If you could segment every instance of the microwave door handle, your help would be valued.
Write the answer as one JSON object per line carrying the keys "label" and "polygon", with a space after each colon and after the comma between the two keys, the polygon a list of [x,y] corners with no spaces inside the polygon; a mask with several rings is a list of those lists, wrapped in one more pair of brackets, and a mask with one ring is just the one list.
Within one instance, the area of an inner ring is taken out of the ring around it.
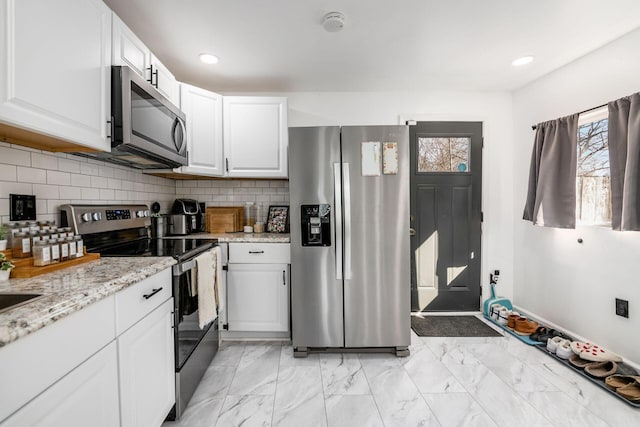
{"label": "microwave door handle", "polygon": [[[182,153],[181,152],[185,144],[186,136],[186,131],[185,126],[182,120],[178,117],[176,117],[173,124],[172,129],[172,139],[175,147],[178,153]],[[176,131],[179,125],[180,126],[182,137],[180,141],[177,141],[176,136]]]}

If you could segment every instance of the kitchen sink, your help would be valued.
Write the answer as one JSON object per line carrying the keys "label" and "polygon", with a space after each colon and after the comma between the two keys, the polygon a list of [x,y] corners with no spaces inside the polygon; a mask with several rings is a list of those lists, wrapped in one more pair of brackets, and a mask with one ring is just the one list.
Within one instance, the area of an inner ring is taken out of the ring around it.
{"label": "kitchen sink", "polygon": [[26,293],[4,293],[0,292],[0,312],[13,308],[31,301],[42,296],[42,294]]}

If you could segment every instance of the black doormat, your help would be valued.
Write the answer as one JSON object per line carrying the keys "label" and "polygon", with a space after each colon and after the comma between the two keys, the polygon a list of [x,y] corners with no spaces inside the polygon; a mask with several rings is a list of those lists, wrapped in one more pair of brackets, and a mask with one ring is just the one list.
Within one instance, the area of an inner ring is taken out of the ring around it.
{"label": "black doormat", "polygon": [[423,337],[500,337],[502,335],[474,316],[429,316],[423,317],[415,316],[411,316],[411,326],[418,336]]}

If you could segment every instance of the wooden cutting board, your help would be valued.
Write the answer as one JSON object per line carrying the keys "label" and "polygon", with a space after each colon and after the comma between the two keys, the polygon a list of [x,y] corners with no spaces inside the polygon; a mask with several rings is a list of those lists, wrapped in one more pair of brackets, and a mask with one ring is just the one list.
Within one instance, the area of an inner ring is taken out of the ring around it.
{"label": "wooden cutting board", "polygon": [[213,233],[236,232],[243,231],[244,209],[242,206],[234,206],[232,207],[207,207],[205,212],[206,216],[206,232]]}

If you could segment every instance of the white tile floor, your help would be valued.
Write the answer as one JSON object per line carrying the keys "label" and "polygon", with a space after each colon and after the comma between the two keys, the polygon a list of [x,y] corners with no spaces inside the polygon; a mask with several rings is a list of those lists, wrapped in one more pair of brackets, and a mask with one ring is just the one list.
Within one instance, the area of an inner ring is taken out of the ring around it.
{"label": "white tile floor", "polygon": [[551,358],[510,336],[491,338],[419,338],[412,332],[411,356],[406,359],[384,354],[314,354],[305,359],[294,359],[291,345],[265,342],[253,343],[229,342],[222,345],[179,423],[165,423],[163,427],[292,426],[345,426],[349,427],[390,426],[497,426],[585,426],[640,427],[640,410],[625,404]]}

